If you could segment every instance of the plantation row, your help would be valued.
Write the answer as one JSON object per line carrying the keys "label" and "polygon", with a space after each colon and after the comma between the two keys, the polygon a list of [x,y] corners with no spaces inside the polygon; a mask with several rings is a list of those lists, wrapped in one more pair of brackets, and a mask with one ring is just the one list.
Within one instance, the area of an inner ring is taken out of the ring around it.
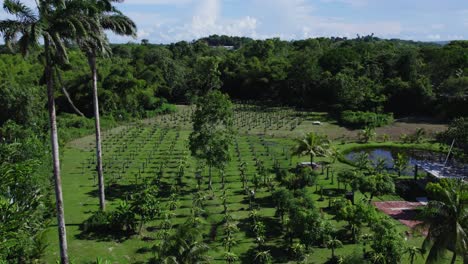
{"label": "plantation row", "polygon": [[[208,167],[191,157],[187,149],[188,131],[172,130],[154,125],[147,126],[131,126],[114,133],[110,132],[104,134],[103,148],[104,156],[104,171],[107,176],[107,200],[128,200],[128,205],[118,204],[116,210],[121,211],[132,204],[142,206],[149,201],[133,200],[149,189],[153,189],[157,200],[155,214],[142,231],[137,228],[137,217],[128,223],[121,223],[126,236],[138,231],[143,234],[143,239],[155,239],[154,245],[160,242],[161,236],[168,236],[171,230],[184,222],[192,216],[198,214],[205,216],[207,223],[203,224],[204,237],[218,258],[223,259],[218,253],[225,239],[222,222],[228,212],[232,212],[233,221],[239,222],[244,221],[249,217],[249,209],[256,209],[260,216],[275,221],[272,201],[268,201],[270,187],[276,184],[270,171],[273,168],[287,168],[292,165],[291,142],[286,140],[274,140],[261,137],[237,137],[231,152],[232,158],[223,171],[214,171],[212,192],[208,187]],[[232,245],[232,252],[243,255],[256,240],[250,236],[252,231],[244,229],[244,233],[236,234],[236,240],[244,241],[241,246]],[[103,228],[102,223],[93,223],[94,219],[85,223],[85,232],[87,237],[99,236]],[[82,178],[92,173],[95,163],[92,149],[87,159],[81,163]],[[195,206],[202,207],[198,213],[194,213]],[[117,238],[123,234],[112,230]],[[264,202],[256,202],[251,199]],[[120,215],[119,221],[123,221]]]}
{"label": "plantation row", "polygon": [[[231,159],[222,170],[214,169],[210,188],[209,167],[189,155],[188,144],[189,131],[161,126],[159,121],[155,123],[134,125],[108,131],[103,134],[104,171],[106,176],[106,199],[112,203],[107,212],[87,213],[88,219],[80,225],[80,232],[72,243],[83,243],[85,239],[92,243],[123,243],[128,250],[134,250],[140,260],[158,263],[171,255],[190,263],[207,258],[213,263],[257,263],[286,262],[291,259],[308,263],[313,258],[321,263],[331,259],[352,261],[358,259],[378,257],[376,250],[382,250],[396,241],[402,242],[402,233],[406,228],[378,213],[362,193],[356,193],[356,205],[352,205],[344,199],[346,190],[356,183],[355,176],[344,173],[351,168],[336,162],[336,158],[318,158],[324,166],[311,175],[307,170],[292,170],[300,160],[305,161],[307,157],[299,159],[291,155],[294,142],[288,139],[276,139],[259,136],[237,136],[230,151]],[[94,153],[91,148],[76,165],[82,179],[96,190],[95,167]],[[364,172],[370,169],[369,159],[362,155],[355,170]],[[121,262],[124,256],[117,250],[105,258],[111,261]],[[374,236],[386,235],[393,239],[371,241]],[[410,238],[409,244],[419,244],[421,237]],[[86,193],[93,199],[97,199],[97,191]],[[177,243],[181,239],[188,242],[183,246]],[[384,232],[376,231],[380,228],[389,229]],[[92,261],[83,256],[82,261]]]}

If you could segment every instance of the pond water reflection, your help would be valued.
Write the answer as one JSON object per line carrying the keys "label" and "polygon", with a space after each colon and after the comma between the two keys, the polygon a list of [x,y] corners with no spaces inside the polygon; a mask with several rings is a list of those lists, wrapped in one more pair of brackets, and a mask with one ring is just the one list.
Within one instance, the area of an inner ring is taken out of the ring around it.
{"label": "pond water reflection", "polygon": [[[414,172],[414,168],[416,164],[434,164],[435,167],[445,163],[447,156],[445,153],[416,149],[383,148],[367,148],[369,149],[355,150],[345,155],[346,159],[353,162],[357,161],[360,155],[364,153],[368,155],[374,166],[376,165],[379,159],[384,159],[386,169],[392,170],[394,166],[394,161],[399,153],[404,155],[406,157],[408,164],[408,168],[404,172],[404,174],[412,175]],[[451,167],[456,168],[457,171],[462,171],[465,177],[468,171],[468,164],[464,164],[451,157],[448,161],[445,167]]]}

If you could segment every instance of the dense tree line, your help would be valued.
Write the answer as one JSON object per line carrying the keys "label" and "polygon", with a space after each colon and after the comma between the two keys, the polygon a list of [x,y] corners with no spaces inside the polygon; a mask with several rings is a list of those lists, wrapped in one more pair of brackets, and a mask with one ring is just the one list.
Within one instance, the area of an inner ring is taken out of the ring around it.
{"label": "dense tree line", "polygon": [[[293,41],[283,41],[279,39],[258,40],[221,36],[212,36],[193,42],[179,42],[168,45],[132,44],[112,45],[113,57],[98,60],[98,80],[100,107],[103,114],[117,117],[144,116],[149,112],[168,108],[165,102],[188,102],[210,89],[219,87],[234,99],[271,101],[275,103],[329,111],[339,114],[347,109],[356,112],[393,112],[395,116],[420,115],[447,118],[468,115],[467,95],[468,91],[468,43],[463,41],[455,41],[443,46],[432,44],[380,39],[370,36],[350,40],[338,38],[322,38]],[[12,55],[5,49],[0,49],[4,53],[0,56],[2,87],[3,94],[0,99],[6,107],[2,114],[0,123],[12,116],[23,121],[39,102],[29,95],[37,93],[40,83],[39,53],[32,54],[27,62],[22,62],[16,55]],[[77,108],[88,116],[93,116],[91,88],[92,80],[88,72],[86,56],[73,47],[69,55],[72,68],[61,72],[58,82],[66,88]],[[58,111],[74,112],[62,91],[57,96]],[[25,106],[20,112],[15,111],[17,104]],[[234,50],[224,48],[224,46],[235,46]]]}
{"label": "dense tree line", "polygon": [[[396,116],[409,115],[429,115],[437,117],[449,118],[467,114],[468,108],[466,104],[467,88],[466,69],[468,65],[467,43],[462,41],[453,42],[445,46],[433,44],[378,39],[371,36],[350,40],[334,38],[321,38],[287,42],[278,39],[256,40],[212,36],[191,43],[181,42],[169,45],[120,45],[114,47],[114,53],[131,58],[134,66],[144,72],[145,76],[161,76],[158,93],[172,101],[187,101],[206,87],[221,84],[221,89],[235,99],[248,100],[268,100],[278,103],[330,111],[339,113],[345,110],[379,112],[393,112]],[[223,47],[229,45],[240,46],[233,51]]]}

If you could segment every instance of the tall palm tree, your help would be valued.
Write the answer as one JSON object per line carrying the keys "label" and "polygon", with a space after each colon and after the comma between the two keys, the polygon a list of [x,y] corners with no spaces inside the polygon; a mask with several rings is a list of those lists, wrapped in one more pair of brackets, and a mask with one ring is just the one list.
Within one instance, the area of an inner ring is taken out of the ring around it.
{"label": "tall palm tree", "polygon": [[456,189],[450,188],[440,190],[437,195],[437,200],[430,201],[424,210],[422,223],[416,227],[427,230],[427,235],[422,245],[423,250],[430,249],[425,263],[438,263],[447,249],[451,250],[453,254],[451,263],[455,263],[458,254],[464,256],[468,250],[468,237],[467,233],[468,227],[468,210],[467,206],[466,195],[462,195]]}
{"label": "tall palm tree", "polygon": [[321,156],[329,154],[329,147],[330,143],[326,136],[312,132],[305,135],[305,137],[301,139],[297,139],[297,144],[293,150],[294,155],[302,156],[309,155],[311,164],[314,160],[314,157]]}
{"label": "tall palm tree", "polygon": [[3,6],[6,12],[15,17],[17,19],[7,19],[0,21],[0,33],[2,33],[6,45],[13,50],[17,49],[21,52],[23,56],[27,55],[31,49],[38,47],[42,38],[44,45],[44,75],[47,88],[48,107],[53,164],[53,171],[55,186],[56,206],[60,249],[61,263],[69,263],[68,259],[66,233],[60,167],[59,148],[56,119],[56,113],[54,93],[55,84],[53,67],[57,65],[66,65],[68,62],[67,50],[64,43],[68,41],[72,41],[81,36],[86,36],[88,31],[95,26],[95,25],[83,11],[87,7],[82,1],[72,0],[57,0],[51,1],[41,0],[37,0],[35,11],[19,0],[4,0]]}
{"label": "tall palm tree", "polygon": [[98,176],[100,210],[105,211],[105,197],[104,180],[102,156],[102,145],[100,123],[98,92],[97,59],[98,56],[105,56],[110,54],[110,49],[105,30],[109,30],[116,34],[121,35],[136,36],[136,25],[131,19],[124,15],[111,4],[115,2],[121,3],[124,0],[89,0],[94,8],[90,14],[94,19],[98,27],[94,28],[92,33],[92,37],[87,36],[77,41],[81,48],[86,54],[92,77],[92,87],[93,105],[95,121],[96,155],[97,164],[96,168]]}

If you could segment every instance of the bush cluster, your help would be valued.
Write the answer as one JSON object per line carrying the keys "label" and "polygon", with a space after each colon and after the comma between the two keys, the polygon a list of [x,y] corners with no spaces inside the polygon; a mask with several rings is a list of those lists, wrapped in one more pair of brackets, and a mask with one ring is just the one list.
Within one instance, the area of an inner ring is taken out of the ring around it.
{"label": "bush cluster", "polygon": [[339,120],[342,125],[349,127],[355,128],[374,127],[379,127],[384,126],[393,122],[394,120],[392,113],[384,114],[386,113],[379,113],[369,112],[355,111],[347,110],[342,112]]}

